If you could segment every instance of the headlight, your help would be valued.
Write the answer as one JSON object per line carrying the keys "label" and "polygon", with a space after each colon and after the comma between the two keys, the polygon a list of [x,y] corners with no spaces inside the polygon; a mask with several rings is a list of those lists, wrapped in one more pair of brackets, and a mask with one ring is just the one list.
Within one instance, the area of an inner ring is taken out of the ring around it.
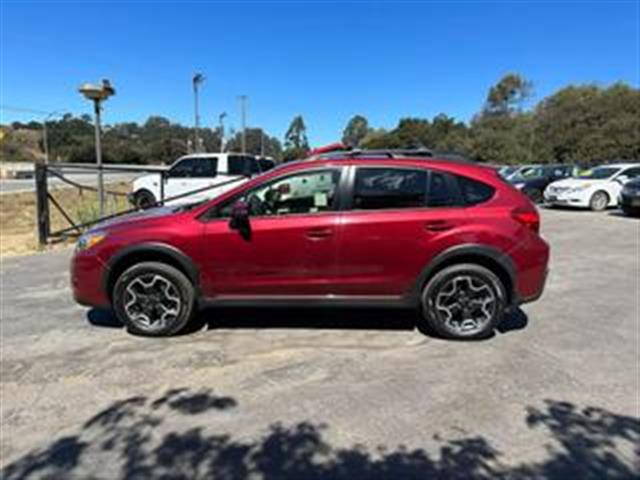
{"label": "headlight", "polygon": [[516,183],[513,185],[516,189],[520,190],[524,188],[525,187],[525,183]]}
{"label": "headlight", "polygon": [[579,185],[574,187],[569,190],[569,193],[572,193],[579,192],[583,190],[585,190],[591,187],[591,184],[589,183],[581,185]]}
{"label": "headlight", "polygon": [[80,237],[76,245],[76,249],[79,251],[84,251],[89,249],[99,243],[107,237],[107,233],[102,231],[96,231],[84,234]]}

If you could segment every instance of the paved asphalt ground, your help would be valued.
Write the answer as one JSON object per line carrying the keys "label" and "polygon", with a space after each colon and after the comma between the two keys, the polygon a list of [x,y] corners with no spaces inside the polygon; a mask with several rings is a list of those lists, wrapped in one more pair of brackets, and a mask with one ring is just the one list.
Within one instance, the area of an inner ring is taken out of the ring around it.
{"label": "paved asphalt ground", "polygon": [[1,371],[2,479],[35,478],[73,479],[240,478],[300,479],[423,478],[636,478],[640,471],[639,299],[640,221],[615,214],[543,210],[543,233],[552,246],[552,269],[544,297],[511,317],[493,338],[478,342],[452,342],[425,336],[414,328],[412,312],[353,310],[208,310],[201,316],[202,328],[172,339],[143,339],[126,334],[107,313],[83,309],[71,301],[68,285],[68,251],[2,260]]}

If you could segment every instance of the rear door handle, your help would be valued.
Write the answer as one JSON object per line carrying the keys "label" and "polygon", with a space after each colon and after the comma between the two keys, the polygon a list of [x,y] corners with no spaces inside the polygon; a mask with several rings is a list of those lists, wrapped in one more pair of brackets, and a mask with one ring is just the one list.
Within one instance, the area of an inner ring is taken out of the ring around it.
{"label": "rear door handle", "polygon": [[333,235],[333,228],[324,228],[313,228],[308,230],[305,235],[307,239],[314,240],[320,240],[329,237]]}
{"label": "rear door handle", "polygon": [[453,228],[454,224],[444,220],[434,220],[425,222],[424,226],[425,230],[433,232],[439,232],[449,230]]}

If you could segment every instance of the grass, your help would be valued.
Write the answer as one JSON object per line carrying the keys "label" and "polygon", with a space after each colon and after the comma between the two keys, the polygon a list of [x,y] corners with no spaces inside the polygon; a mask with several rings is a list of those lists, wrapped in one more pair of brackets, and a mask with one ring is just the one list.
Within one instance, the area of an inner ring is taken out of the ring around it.
{"label": "grass", "polygon": [[[36,199],[35,192],[21,192],[19,193],[7,193],[0,195],[0,256],[18,255],[36,252],[39,248],[37,239],[36,216]],[[98,197],[96,192],[90,191],[80,191],[75,188],[58,188],[49,190],[51,194],[75,223],[83,223],[95,220],[99,217]],[[105,214],[115,213],[131,208],[124,196],[107,195],[106,200]],[[49,205],[51,230],[54,231],[72,226],[50,201]],[[123,182],[108,185],[108,190],[125,193],[130,191],[130,184]],[[63,244],[71,243],[76,237],[70,236],[62,240]]]}

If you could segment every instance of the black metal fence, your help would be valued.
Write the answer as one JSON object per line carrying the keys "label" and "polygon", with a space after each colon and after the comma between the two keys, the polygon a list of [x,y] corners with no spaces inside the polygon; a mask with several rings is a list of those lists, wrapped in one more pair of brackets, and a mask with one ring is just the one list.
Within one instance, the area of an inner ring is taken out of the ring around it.
{"label": "black metal fence", "polygon": [[[129,193],[108,189],[109,183],[102,189],[99,181],[97,186],[83,184],[67,176],[72,173],[100,173],[112,173],[116,172],[125,173],[154,174],[159,175],[160,197],[151,207],[160,206],[172,201],[179,200],[226,185],[240,182],[248,177],[237,175],[220,182],[170,197],[165,198],[165,180],[168,175],[168,167],[143,166],[104,165],[100,167],[94,164],[59,163],[48,164],[36,163],[35,168],[36,202],[38,239],[40,246],[45,245],[53,241],[60,240],[79,235],[88,228],[107,220],[138,211],[139,207],[133,206],[122,211],[100,216],[88,221],[78,221],[60,204],[52,194],[49,187],[49,181],[53,178],[57,179],[67,187],[76,189],[81,193],[87,191],[96,192],[100,198],[128,197]],[[69,226],[58,230],[52,230],[50,213],[52,208],[59,212]],[[133,181],[129,179],[120,181]]]}

